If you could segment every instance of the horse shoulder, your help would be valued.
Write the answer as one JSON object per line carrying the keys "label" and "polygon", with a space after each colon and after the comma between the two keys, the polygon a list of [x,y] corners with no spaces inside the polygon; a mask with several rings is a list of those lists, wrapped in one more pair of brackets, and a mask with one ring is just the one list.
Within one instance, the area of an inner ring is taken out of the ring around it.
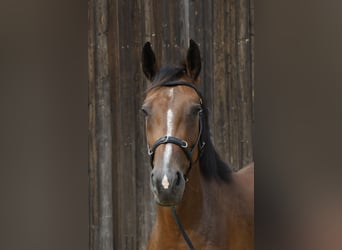
{"label": "horse shoulder", "polygon": [[247,196],[247,200],[253,200],[254,203],[254,162],[252,162],[242,168],[238,171],[236,173],[236,177],[238,181],[237,184],[238,182],[239,190],[240,188],[242,192],[243,190],[243,194]]}
{"label": "horse shoulder", "polygon": [[253,161],[236,172],[232,172],[232,178],[229,184],[227,185],[221,190],[222,194],[225,198],[225,204],[228,205],[224,207],[228,210],[235,211],[232,213],[236,213],[241,215],[249,220],[254,217],[254,163]]}
{"label": "horse shoulder", "polygon": [[238,171],[233,173],[231,182],[226,189],[230,189],[229,195],[227,197],[227,203],[231,205],[227,207],[227,222],[228,228],[227,237],[227,243],[230,249],[253,249],[254,241],[254,163],[250,163]]}

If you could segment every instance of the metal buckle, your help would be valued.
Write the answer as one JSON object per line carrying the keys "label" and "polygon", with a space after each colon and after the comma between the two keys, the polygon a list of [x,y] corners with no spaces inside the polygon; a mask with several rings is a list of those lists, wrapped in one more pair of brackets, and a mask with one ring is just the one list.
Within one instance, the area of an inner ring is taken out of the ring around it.
{"label": "metal buckle", "polygon": [[183,148],[187,148],[188,146],[188,145],[187,141],[183,140],[182,141],[183,145],[180,146]]}
{"label": "metal buckle", "polygon": [[200,150],[201,150],[205,147],[206,143],[204,142],[203,141],[201,147],[200,145]]}
{"label": "metal buckle", "polygon": [[147,152],[150,157],[153,153],[153,152],[150,148],[148,144],[147,147]]}

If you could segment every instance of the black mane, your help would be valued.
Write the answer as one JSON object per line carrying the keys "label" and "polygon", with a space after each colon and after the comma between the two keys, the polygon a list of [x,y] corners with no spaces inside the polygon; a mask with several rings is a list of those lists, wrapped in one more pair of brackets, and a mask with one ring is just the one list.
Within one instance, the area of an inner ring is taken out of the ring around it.
{"label": "black mane", "polygon": [[[199,91],[197,91],[202,99],[203,117],[203,124],[202,141],[205,142],[205,146],[201,155],[199,161],[200,168],[202,175],[208,179],[219,179],[228,182],[230,178],[232,171],[230,167],[223,161],[221,159],[214,147],[214,146],[211,140],[210,134],[209,121],[208,123],[209,112],[205,100]],[[162,67],[158,73],[153,80],[152,84],[147,90],[147,92],[153,88],[159,87],[166,86],[168,82],[177,80],[186,74],[186,69],[184,64],[177,66],[173,66],[169,65]]]}
{"label": "black mane", "polygon": [[200,168],[202,173],[204,177],[220,179],[227,182],[229,182],[232,171],[230,167],[222,160],[219,155],[215,149],[213,144],[211,140],[209,123],[208,121],[209,116],[209,112],[204,99],[202,97],[203,118],[204,120],[202,136],[202,141],[205,142],[205,146],[203,150],[202,154],[199,160],[200,164]]}

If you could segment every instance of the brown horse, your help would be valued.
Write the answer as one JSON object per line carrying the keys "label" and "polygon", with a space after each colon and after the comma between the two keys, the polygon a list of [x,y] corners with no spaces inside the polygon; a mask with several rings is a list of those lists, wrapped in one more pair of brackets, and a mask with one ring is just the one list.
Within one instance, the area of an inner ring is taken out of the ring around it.
{"label": "brown horse", "polygon": [[[152,169],[151,176],[151,187],[155,200],[158,205],[156,222],[153,228],[148,245],[148,250],[185,249],[224,249],[245,250],[254,248],[254,167],[253,163],[234,173],[219,157],[211,141],[208,124],[208,111],[198,88],[198,77],[201,67],[200,51],[196,43],[190,39],[190,46],[187,53],[185,63],[179,66],[166,66],[158,68],[154,53],[149,42],[145,44],[142,54],[142,65],[144,73],[151,83],[147,91],[142,110],[146,116],[146,136]],[[180,222],[180,226],[175,222],[178,218]],[[186,237],[190,239],[190,244],[186,242]]]}

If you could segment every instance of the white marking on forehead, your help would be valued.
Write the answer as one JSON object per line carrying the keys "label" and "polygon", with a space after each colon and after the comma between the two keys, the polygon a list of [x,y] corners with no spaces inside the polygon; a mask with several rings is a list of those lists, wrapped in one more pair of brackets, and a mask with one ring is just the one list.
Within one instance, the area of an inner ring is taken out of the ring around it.
{"label": "white marking on forehead", "polygon": [[174,88],[170,88],[169,93],[168,94],[170,98],[173,98],[174,90]]}
{"label": "white marking on forehead", "polygon": [[169,165],[170,161],[172,152],[172,148],[171,144],[166,144],[164,152],[164,162],[163,166],[164,168],[164,172],[165,170],[166,172]]}
{"label": "white marking on forehead", "polygon": [[164,174],[164,176],[162,180],[162,185],[164,189],[168,189],[169,185],[169,182],[166,174]]}
{"label": "white marking on forehead", "polygon": [[170,136],[172,135],[173,125],[173,111],[170,109],[168,109],[167,114],[167,119],[166,124],[167,122],[167,130],[166,135]]}
{"label": "white marking on forehead", "polygon": [[[173,113],[171,109],[168,109],[167,114],[167,130],[166,134],[167,136],[171,136],[172,135],[173,125]],[[172,150],[172,145],[170,144],[166,144],[164,152],[164,168],[165,170],[168,166],[171,158]]]}
{"label": "white marking on forehead", "polygon": [[[171,136],[173,132],[173,124],[174,118],[172,109],[169,108],[167,111],[166,124],[166,130],[167,128],[166,134],[167,136]],[[168,168],[171,157],[172,151],[172,145],[170,144],[166,144],[164,152],[164,170],[166,170]],[[172,100],[174,96],[174,88],[171,88],[169,91],[168,95],[171,99]]]}
{"label": "white marking on forehead", "polygon": [[[170,107],[167,111],[167,121],[166,119],[167,130],[166,135],[172,135],[173,123],[173,112],[171,108]],[[168,97],[169,95],[170,99],[171,102],[174,97],[174,88],[172,88],[169,90]]]}

